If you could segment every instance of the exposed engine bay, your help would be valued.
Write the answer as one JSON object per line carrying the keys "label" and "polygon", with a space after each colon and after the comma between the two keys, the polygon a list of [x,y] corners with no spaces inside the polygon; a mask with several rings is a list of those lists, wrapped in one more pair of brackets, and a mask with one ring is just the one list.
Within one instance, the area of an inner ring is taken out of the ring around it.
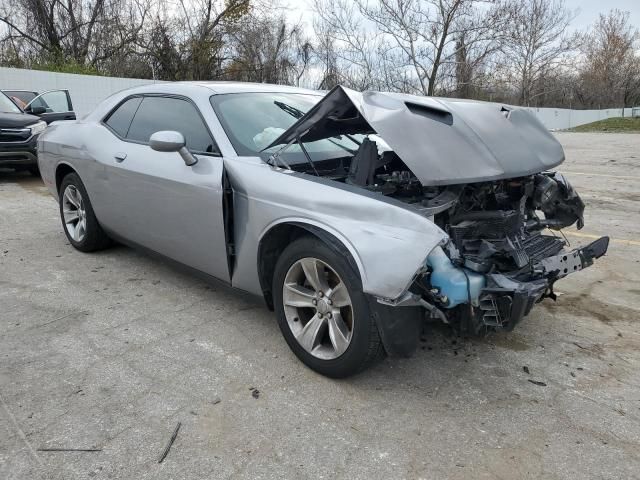
{"label": "exposed engine bay", "polygon": [[[360,93],[341,87],[336,87],[269,145],[283,147],[268,159],[274,165],[278,163],[280,153],[296,142],[307,160],[287,168],[345,183],[408,204],[420,214],[430,219],[450,237],[448,243],[434,247],[407,293],[410,297],[397,300],[392,305],[421,305],[429,312],[429,316],[457,326],[461,330],[475,334],[491,329],[511,329],[530,312],[533,304],[547,298],[555,299],[553,288],[556,280],[589,266],[607,252],[609,237],[603,237],[586,246],[572,249],[560,229],[574,225],[583,228],[584,203],[563,175],[550,170],[564,162],[564,151],[554,136],[526,109],[472,101],[375,92]],[[334,141],[346,138],[355,146],[343,158],[313,159],[303,144],[322,139]]]}
{"label": "exposed engine bay", "polygon": [[422,214],[430,218],[449,235],[451,241],[429,257],[428,269],[416,280],[411,290],[444,313],[439,318],[455,325],[465,332],[478,334],[490,329],[501,328],[512,329],[521,318],[528,314],[533,304],[547,297],[555,299],[553,287],[556,280],[590,265],[607,251],[608,237],[603,238],[582,249],[566,253],[568,242],[564,236],[554,232],[575,224],[579,230],[583,227],[584,203],[563,175],[557,172],[545,172],[510,179],[446,186],[424,186],[393,151],[380,151],[377,143],[366,136],[352,158],[321,162],[295,165],[293,169],[347,183],[409,204]]}

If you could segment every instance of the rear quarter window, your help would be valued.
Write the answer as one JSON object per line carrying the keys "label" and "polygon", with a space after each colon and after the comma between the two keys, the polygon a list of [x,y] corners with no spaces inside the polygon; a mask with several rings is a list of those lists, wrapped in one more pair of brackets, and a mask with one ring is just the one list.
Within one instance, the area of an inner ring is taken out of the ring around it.
{"label": "rear quarter window", "polygon": [[107,125],[116,133],[123,138],[126,137],[134,116],[142,100],[142,97],[133,97],[121,104],[108,116],[104,122]]}

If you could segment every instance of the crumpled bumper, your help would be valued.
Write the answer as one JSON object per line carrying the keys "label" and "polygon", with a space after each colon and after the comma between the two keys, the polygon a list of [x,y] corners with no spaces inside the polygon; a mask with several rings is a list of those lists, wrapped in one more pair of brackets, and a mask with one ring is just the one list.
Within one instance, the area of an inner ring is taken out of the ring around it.
{"label": "crumpled bumper", "polygon": [[479,307],[484,325],[512,330],[522,318],[528,315],[534,304],[547,297],[555,300],[556,296],[553,292],[553,285],[559,279],[593,265],[594,260],[604,255],[607,251],[610,237],[604,236],[588,245],[569,252],[561,252],[557,255],[543,259],[534,266],[534,273],[535,279],[526,281],[512,278],[502,274],[486,274],[486,287],[481,292],[479,298]]}

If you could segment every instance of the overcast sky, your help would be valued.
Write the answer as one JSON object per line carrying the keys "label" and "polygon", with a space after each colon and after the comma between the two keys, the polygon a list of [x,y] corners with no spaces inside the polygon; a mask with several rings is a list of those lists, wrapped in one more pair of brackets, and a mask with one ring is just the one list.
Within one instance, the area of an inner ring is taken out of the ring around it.
{"label": "overcast sky", "polygon": [[[612,9],[617,9],[630,12],[630,18],[632,23],[635,27],[640,29],[640,0],[564,0],[568,9],[580,11],[579,12],[571,27],[577,30],[582,30],[594,22],[598,17],[599,13],[605,13]],[[310,7],[313,3],[313,0],[288,0],[288,4],[290,8],[289,15],[292,20],[296,20],[300,19],[306,24],[307,28],[311,29],[313,14]]]}
{"label": "overcast sky", "polygon": [[579,13],[574,21],[572,26],[577,29],[582,29],[593,23],[598,17],[599,13],[605,13],[612,9],[617,9],[630,12],[630,18],[631,22],[636,28],[640,28],[640,0],[566,0],[567,7],[571,9],[579,9]]}

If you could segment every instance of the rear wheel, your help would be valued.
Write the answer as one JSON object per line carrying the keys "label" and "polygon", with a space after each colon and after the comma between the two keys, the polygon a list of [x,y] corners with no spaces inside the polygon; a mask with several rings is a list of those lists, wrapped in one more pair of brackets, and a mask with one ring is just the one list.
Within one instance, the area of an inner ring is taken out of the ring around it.
{"label": "rear wheel", "polygon": [[384,355],[383,348],[367,296],[363,293],[359,276],[347,259],[348,253],[341,255],[315,237],[302,237],[288,246],[278,260],[274,275],[274,304],[280,328],[289,346],[302,362],[321,374],[336,378],[349,376],[366,368]]}
{"label": "rear wheel", "polygon": [[76,173],[70,173],[63,178],[60,187],[59,207],[64,230],[69,242],[79,251],[90,252],[104,248],[109,245],[110,240],[99,224],[96,218],[85,188],[79,177]]}

